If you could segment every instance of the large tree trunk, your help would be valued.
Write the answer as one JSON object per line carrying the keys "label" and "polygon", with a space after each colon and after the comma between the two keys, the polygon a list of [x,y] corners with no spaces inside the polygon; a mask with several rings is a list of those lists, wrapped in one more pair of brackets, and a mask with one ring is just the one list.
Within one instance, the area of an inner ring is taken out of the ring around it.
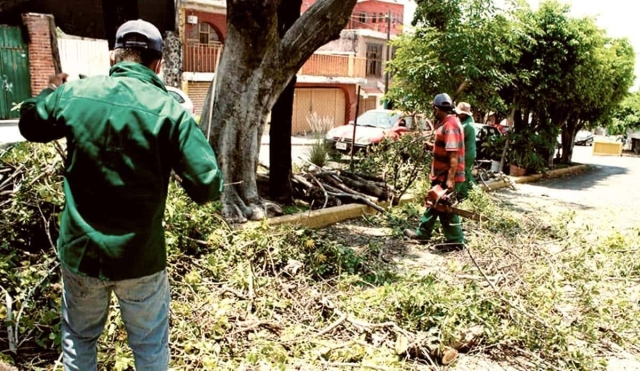
{"label": "large tree trunk", "polygon": [[269,196],[274,201],[283,204],[290,204],[293,202],[292,175],[292,154],[291,141],[292,125],[293,103],[294,98],[296,77],[294,76],[289,84],[281,94],[274,106],[271,115],[269,157],[270,161],[269,180]]}
{"label": "large tree trunk", "polygon": [[[348,20],[357,0],[319,0],[295,22],[283,37],[279,37],[277,15],[278,5],[288,0],[227,0],[227,40],[217,73],[216,86],[210,87],[201,118],[201,125],[218,157],[226,185],[222,198],[224,217],[233,222],[262,219],[266,214],[267,203],[259,197],[256,182],[256,172],[261,132],[268,114],[277,99],[292,78],[316,49],[338,36]],[[211,106],[212,94],[216,98]]]}
{"label": "large tree trunk", "polygon": [[[296,79],[295,75],[281,94],[274,106],[271,113],[270,138],[269,154],[270,162],[269,187],[269,195],[272,200],[284,204],[289,204],[293,203],[291,147],[291,141],[293,106]],[[302,0],[292,0],[281,3],[278,12],[278,29],[281,39],[300,16]]]}
{"label": "large tree trunk", "polygon": [[568,164],[571,162],[573,152],[575,135],[580,129],[584,124],[579,121],[577,117],[573,116],[566,121],[566,124],[563,128],[562,133],[562,162]]}

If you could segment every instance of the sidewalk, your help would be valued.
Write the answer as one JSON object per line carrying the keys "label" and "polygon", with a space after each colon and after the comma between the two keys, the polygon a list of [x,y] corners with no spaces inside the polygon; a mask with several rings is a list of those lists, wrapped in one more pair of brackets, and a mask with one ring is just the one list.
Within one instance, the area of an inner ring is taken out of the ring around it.
{"label": "sidewalk", "polygon": [[18,126],[18,119],[10,119],[6,120],[0,120],[0,127],[11,127]]}
{"label": "sidewalk", "polygon": [[13,143],[21,142],[25,140],[20,134],[18,126],[18,120],[17,119],[13,120],[0,120],[0,146],[4,146]]}
{"label": "sidewalk", "polygon": [[[292,136],[291,139],[291,145],[294,146],[310,146],[317,142],[317,138],[310,136]],[[269,145],[270,143],[270,138],[269,134],[263,134],[261,141],[261,145]]]}
{"label": "sidewalk", "polygon": [[[281,216],[267,219],[268,225],[297,225],[314,229],[321,228],[350,219],[356,218],[365,215],[376,214],[377,211],[366,205],[353,203],[323,209],[311,210],[301,213]],[[544,179],[550,179],[569,175],[588,170],[590,166],[582,164],[566,168],[548,171],[546,174],[537,174],[518,177],[507,177],[512,182],[518,184],[523,184],[535,182]],[[489,191],[510,187],[510,181],[496,180],[488,183]],[[415,201],[414,196],[409,194],[405,194],[400,201],[401,204]],[[240,226],[240,228],[258,225],[262,222],[250,222]],[[384,208],[388,207],[385,201],[377,203]]]}

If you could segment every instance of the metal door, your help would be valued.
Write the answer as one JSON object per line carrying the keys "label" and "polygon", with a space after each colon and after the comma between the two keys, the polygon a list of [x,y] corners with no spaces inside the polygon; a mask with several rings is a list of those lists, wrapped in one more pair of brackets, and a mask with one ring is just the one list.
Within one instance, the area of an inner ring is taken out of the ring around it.
{"label": "metal door", "polygon": [[339,88],[296,88],[295,92],[292,122],[292,134],[309,133],[311,130],[308,120],[315,113],[321,118],[330,118],[333,122],[333,126],[340,126],[345,124],[346,102],[345,93]]}
{"label": "metal door", "polygon": [[16,110],[11,111],[13,107],[31,96],[29,66],[28,49],[22,38],[21,32],[20,28],[0,25],[0,119],[17,118],[20,113]]}

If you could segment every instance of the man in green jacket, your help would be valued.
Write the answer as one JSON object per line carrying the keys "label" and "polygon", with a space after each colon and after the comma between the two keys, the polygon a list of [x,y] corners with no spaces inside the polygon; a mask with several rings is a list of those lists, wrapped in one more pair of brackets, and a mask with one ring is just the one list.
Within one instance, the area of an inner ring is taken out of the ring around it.
{"label": "man in green jacket", "polygon": [[199,205],[217,199],[223,190],[223,180],[213,151],[192,117],[168,94],[164,85],[156,74],[160,70],[162,54],[162,38],[158,28],[147,22],[139,20],[126,22],[117,31],[110,75],[65,83],[66,74],[51,76],[49,86],[37,97],[23,102],[19,126],[21,133],[28,141],[45,142],[66,138],[67,156],[64,186],[65,206],[61,219],[58,252],[62,265],[63,288],[62,307],[62,345],[65,370],[97,370],[97,342],[107,319],[111,293],[116,294],[138,370],[167,370],[169,361],[168,326],[170,293],[166,270],[166,247],[162,223],[171,170],[179,176],[188,195]]}
{"label": "man in green jacket", "polygon": [[473,117],[470,104],[465,102],[460,102],[457,106],[455,111],[458,116],[463,128],[465,148],[465,182],[460,186],[459,195],[463,199],[468,197],[470,191],[473,187],[475,183],[472,171],[476,158],[476,135]]}

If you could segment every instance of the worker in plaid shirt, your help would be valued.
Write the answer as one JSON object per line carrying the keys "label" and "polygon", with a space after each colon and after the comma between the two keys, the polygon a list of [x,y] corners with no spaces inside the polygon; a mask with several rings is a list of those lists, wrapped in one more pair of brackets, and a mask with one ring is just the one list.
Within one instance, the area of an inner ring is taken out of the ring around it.
{"label": "worker in plaid shirt", "polygon": [[[432,103],[436,120],[435,142],[433,148],[433,157],[430,178],[433,186],[438,184],[450,191],[460,191],[465,181],[465,150],[463,129],[454,111],[453,101],[447,93],[437,94]],[[446,243],[436,245],[437,250],[460,250],[464,248],[465,240],[460,224],[459,215],[439,212],[431,208],[427,208],[421,218],[421,222],[415,230],[406,229],[403,234],[409,238],[425,242],[430,240],[436,222],[439,217]]]}

